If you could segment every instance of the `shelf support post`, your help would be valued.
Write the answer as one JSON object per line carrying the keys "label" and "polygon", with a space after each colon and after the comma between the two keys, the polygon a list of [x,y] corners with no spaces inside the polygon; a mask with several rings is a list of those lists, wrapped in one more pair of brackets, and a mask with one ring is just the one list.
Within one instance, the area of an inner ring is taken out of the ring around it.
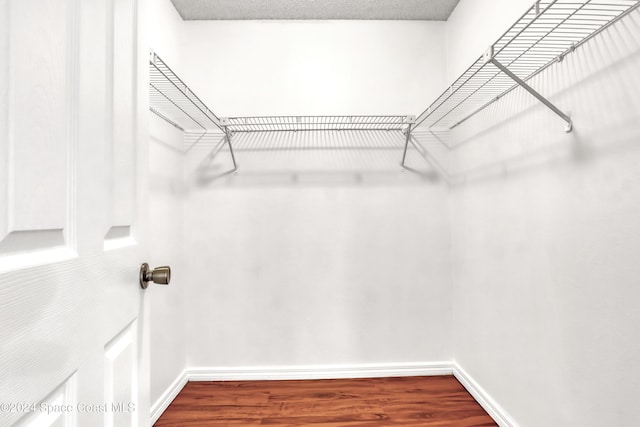
{"label": "shelf support post", "polygon": [[491,63],[501,71],[513,80],[520,86],[536,98],[543,104],[564,120],[567,124],[564,131],[570,132],[573,126],[571,118],[552,103],[546,98],[513,73],[505,66],[498,61],[493,55],[493,48],[490,48],[484,56],[487,63]]}
{"label": "shelf support post", "polygon": [[410,124],[406,132],[406,137],[403,154],[401,165],[403,168],[405,165],[405,161],[407,153],[409,141],[410,141],[411,133],[411,126]]}
{"label": "shelf support post", "polygon": [[412,115],[405,117],[405,122],[408,123],[408,127],[406,131],[406,136],[405,143],[401,165],[403,167],[405,167],[405,162],[408,149],[408,146],[410,141],[412,128],[416,120],[416,117]]}
{"label": "shelf support post", "polygon": [[229,147],[232,160],[234,168],[233,170],[236,171],[237,169],[237,165],[232,145],[231,141],[233,133],[233,132],[228,129],[228,119],[226,118],[220,118],[220,121],[223,126],[222,127],[223,133],[224,131],[226,141]]}

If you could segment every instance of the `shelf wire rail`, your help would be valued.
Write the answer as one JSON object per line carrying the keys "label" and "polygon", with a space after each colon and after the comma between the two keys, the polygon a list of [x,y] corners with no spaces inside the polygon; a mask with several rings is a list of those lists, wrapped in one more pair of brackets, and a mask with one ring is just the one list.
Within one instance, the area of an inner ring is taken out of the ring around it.
{"label": "shelf wire rail", "polygon": [[541,0],[535,2],[517,22],[510,28],[416,119],[415,128],[423,126],[431,130],[452,130],[515,88],[521,86],[567,122],[566,131],[571,131],[572,125],[570,117],[528,85],[527,81],[554,63],[562,61],[565,56],[640,5],[640,0]]}
{"label": "shelf wire rail", "polygon": [[151,111],[181,130],[200,130],[204,131],[218,129],[224,131],[219,119],[173,71],[157,54],[151,52],[149,67],[150,107]]}
{"label": "shelf wire rail", "polygon": [[273,116],[251,117],[233,117],[227,119],[229,129],[235,132],[308,131],[361,131],[368,130],[391,131],[404,131],[416,117],[403,115],[385,116],[344,116]]}
{"label": "shelf wire rail", "polygon": [[151,51],[149,65],[149,81],[150,111],[162,119],[183,132],[194,132],[199,133],[203,136],[212,132],[222,131],[224,135],[223,145],[228,144],[233,164],[233,170],[237,170],[237,165],[231,141],[232,133],[221,119],[214,114],[200,99],[173,71],[155,52]]}

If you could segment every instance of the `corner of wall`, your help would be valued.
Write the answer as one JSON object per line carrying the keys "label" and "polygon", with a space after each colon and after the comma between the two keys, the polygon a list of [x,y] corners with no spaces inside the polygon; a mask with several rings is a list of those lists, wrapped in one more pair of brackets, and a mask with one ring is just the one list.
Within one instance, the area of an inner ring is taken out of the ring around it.
{"label": "corner of wall", "polygon": [[519,426],[501,405],[477,382],[459,365],[454,360],[453,365],[453,374],[455,377],[494,420],[500,427],[519,427]]}

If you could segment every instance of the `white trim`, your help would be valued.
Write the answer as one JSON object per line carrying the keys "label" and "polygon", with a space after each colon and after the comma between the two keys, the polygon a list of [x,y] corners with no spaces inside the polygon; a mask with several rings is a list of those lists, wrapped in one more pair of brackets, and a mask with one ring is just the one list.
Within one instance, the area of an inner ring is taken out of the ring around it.
{"label": "white trim", "polygon": [[502,406],[501,406],[459,365],[455,361],[453,364],[453,374],[458,381],[462,384],[473,397],[494,420],[500,427],[519,427],[518,425]]}
{"label": "white trim", "polygon": [[151,420],[150,425],[152,425],[156,422],[187,383],[189,379],[185,369],[173,382],[154,404],[151,407],[150,414],[151,412]]}
{"label": "white trim", "polygon": [[439,362],[423,362],[374,364],[334,365],[310,365],[243,367],[232,368],[226,367],[204,367],[187,369],[180,374],[155,403],[151,407],[151,426],[155,423],[170,404],[189,381],[230,381],[320,379],[369,378],[409,376],[420,376],[453,375],[493,419],[501,427],[520,427],[513,419],[461,366],[454,362],[441,361]]}
{"label": "white trim", "polygon": [[334,365],[304,365],[228,368],[230,367],[205,367],[189,369],[187,375],[189,381],[213,381],[236,380],[280,380],[313,379],[367,378],[409,376],[420,376],[451,375],[453,371],[453,363],[446,361],[438,362],[385,363],[375,364]]}

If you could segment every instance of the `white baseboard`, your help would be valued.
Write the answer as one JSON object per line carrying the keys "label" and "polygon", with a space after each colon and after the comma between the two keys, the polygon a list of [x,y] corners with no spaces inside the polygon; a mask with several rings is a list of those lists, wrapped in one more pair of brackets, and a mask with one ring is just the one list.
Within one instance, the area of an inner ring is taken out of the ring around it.
{"label": "white baseboard", "polygon": [[183,371],[156,402],[151,406],[151,425],[155,423],[183,388],[188,381],[234,381],[269,380],[322,379],[397,377],[402,376],[417,376],[454,375],[473,397],[496,422],[501,427],[518,427],[518,425],[500,405],[461,367],[454,362],[441,361],[439,362],[425,362],[374,364],[286,366],[248,367],[231,368],[225,367],[211,367],[191,368]]}
{"label": "white baseboard", "polygon": [[180,374],[160,397],[156,402],[152,404],[150,412],[151,412],[151,420],[150,425],[152,425],[159,419],[162,414],[168,407],[178,394],[182,390],[189,380],[187,372],[186,370]]}
{"label": "white baseboard", "polygon": [[188,370],[188,380],[193,381],[258,380],[280,380],[313,379],[367,378],[407,376],[418,376],[451,375],[453,371],[453,363],[446,361],[432,362],[373,364],[333,365],[287,366],[250,367],[242,368],[211,367],[193,368]]}
{"label": "white baseboard", "polygon": [[518,427],[518,425],[508,413],[461,367],[457,363],[453,362],[453,374],[458,380],[500,427]]}

